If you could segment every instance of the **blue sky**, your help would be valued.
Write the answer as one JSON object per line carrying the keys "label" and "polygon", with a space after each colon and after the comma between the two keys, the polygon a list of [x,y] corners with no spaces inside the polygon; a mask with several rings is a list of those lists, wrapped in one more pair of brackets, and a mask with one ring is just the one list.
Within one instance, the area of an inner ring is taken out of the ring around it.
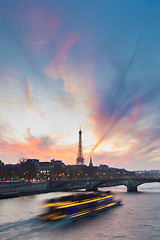
{"label": "blue sky", "polygon": [[10,162],[15,163],[21,157],[37,158],[41,161],[48,161],[53,158],[62,160],[67,164],[74,164],[77,154],[78,131],[81,125],[83,133],[83,148],[85,161],[88,165],[90,152],[92,151],[94,165],[105,164],[110,166],[125,168],[129,170],[144,169],[159,169],[160,157],[160,117],[159,113],[160,101],[160,46],[160,2],[155,0],[151,1],[145,0],[138,1],[124,0],[77,0],[45,1],[37,0],[31,1],[22,0],[6,1],[2,0],[0,8],[0,27],[1,31],[0,46],[0,82],[1,86],[0,103],[0,158],[6,163]]}

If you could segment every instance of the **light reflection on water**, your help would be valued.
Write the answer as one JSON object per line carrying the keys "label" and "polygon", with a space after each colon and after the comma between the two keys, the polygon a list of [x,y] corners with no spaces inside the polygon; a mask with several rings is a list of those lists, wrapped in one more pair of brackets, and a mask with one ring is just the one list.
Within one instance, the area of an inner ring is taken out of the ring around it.
{"label": "light reflection on water", "polygon": [[139,193],[126,193],[126,187],[123,186],[108,188],[115,193],[117,199],[121,199],[124,205],[103,212],[99,214],[73,223],[73,222],[62,223],[56,224],[40,221],[37,216],[44,210],[38,207],[42,205],[44,200],[50,198],[65,195],[70,193],[57,193],[41,194],[32,196],[0,200],[0,240],[14,240],[12,239],[20,240],[24,239],[40,240],[42,239],[47,240],[53,239],[54,240],[72,240],[89,239],[93,240],[102,239],[113,240],[111,239],[140,240],[160,239],[160,228],[159,224],[160,220],[160,183],[154,183],[150,184],[145,184],[138,187]]}

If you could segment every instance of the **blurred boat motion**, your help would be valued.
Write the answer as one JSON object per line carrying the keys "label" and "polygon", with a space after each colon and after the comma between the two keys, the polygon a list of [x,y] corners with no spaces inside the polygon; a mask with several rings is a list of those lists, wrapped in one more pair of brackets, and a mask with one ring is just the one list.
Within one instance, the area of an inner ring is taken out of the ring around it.
{"label": "blurred boat motion", "polygon": [[41,206],[42,207],[46,208],[46,212],[44,214],[40,216],[40,219],[45,220],[57,221],[62,220],[67,220],[69,219],[74,220],[87,216],[91,215],[110,208],[117,206],[121,204],[121,202],[119,201],[114,200],[114,195],[109,192],[105,193],[99,192],[94,192],[92,193],[80,193],[62,197],[60,198],[56,198],[48,200],[45,205]]}

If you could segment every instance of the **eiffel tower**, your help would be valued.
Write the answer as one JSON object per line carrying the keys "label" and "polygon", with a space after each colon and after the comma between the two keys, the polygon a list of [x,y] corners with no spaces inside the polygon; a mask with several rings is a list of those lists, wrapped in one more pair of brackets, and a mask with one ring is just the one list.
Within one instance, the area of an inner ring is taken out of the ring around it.
{"label": "eiffel tower", "polygon": [[78,149],[78,153],[76,161],[76,165],[84,165],[83,151],[82,148],[82,132],[80,127],[79,134],[79,138]]}

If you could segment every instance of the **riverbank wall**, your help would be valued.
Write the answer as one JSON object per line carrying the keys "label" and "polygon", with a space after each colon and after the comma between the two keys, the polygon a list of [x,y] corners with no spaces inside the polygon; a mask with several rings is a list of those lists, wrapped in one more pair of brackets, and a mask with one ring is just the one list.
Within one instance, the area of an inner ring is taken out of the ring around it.
{"label": "riverbank wall", "polygon": [[0,183],[0,199],[15,197],[30,195],[36,194],[43,193],[51,192],[52,190],[50,188],[49,182],[37,182],[33,183],[29,182],[24,183],[14,182],[8,183],[8,182],[6,183]]}

